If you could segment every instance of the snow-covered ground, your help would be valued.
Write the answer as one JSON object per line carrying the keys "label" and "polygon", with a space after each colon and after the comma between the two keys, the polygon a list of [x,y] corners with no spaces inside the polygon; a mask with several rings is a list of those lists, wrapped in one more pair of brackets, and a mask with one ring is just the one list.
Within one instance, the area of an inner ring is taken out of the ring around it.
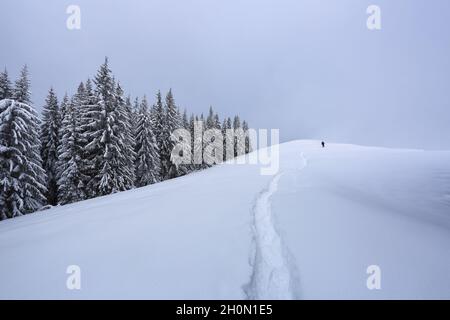
{"label": "snow-covered ground", "polygon": [[[208,170],[155,185],[48,210],[39,213],[0,222],[0,298],[74,298],[219,299],[271,298],[292,299],[327,298],[450,298],[450,152],[384,149],[331,143],[323,150],[318,141],[294,141],[280,146],[280,170],[275,176],[262,176],[257,165],[220,165]],[[68,265],[78,265],[81,269],[81,290],[69,290],[66,286]],[[366,285],[368,265],[378,265],[381,270],[381,290],[369,290]]]}

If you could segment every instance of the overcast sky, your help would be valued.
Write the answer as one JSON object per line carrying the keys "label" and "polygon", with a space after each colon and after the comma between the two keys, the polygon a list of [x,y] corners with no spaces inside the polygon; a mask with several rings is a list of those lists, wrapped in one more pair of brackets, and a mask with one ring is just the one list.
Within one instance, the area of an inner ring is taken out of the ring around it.
{"label": "overcast sky", "polygon": [[[172,86],[177,104],[194,112],[206,112],[210,104],[222,115],[239,114],[257,128],[279,128],[282,141],[300,138],[316,138],[328,141],[399,147],[432,148],[450,148],[450,1],[446,0],[246,0],[70,0],[0,0],[0,22],[1,34],[0,67],[7,67],[11,77],[15,78],[23,64],[27,63],[31,73],[33,100],[39,109],[50,86],[54,86],[60,97],[66,90],[72,94],[79,82],[93,76],[106,55],[110,58],[110,66],[126,91],[134,96],[147,94],[152,99],[157,89],[165,91]],[[382,30],[371,31],[366,28],[366,9],[371,3],[381,7]],[[75,3],[81,7],[81,30],[67,30],[66,25],[66,7]]]}

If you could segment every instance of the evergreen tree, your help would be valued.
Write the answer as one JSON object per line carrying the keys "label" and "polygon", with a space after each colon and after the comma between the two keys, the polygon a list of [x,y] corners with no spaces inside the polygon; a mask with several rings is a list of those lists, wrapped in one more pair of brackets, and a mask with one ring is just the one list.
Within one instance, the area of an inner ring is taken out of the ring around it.
{"label": "evergreen tree", "polygon": [[205,149],[208,143],[202,138],[204,138],[204,134],[207,129],[207,121],[204,120],[204,117],[203,112],[200,116],[200,120],[202,125],[201,128],[201,142],[202,158],[202,162],[201,169],[205,169],[210,167],[205,161]]}
{"label": "evergreen tree", "polygon": [[245,121],[243,121],[242,127],[244,131],[245,137],[245,152],[246,154],[251,152],[252,150],[249,134],[249,127],[247,122]]}
{"label": "evergreen tree", "polygon": [[194,125],[195,123],[195,119],[194,114],[191,114],[190,118],[189,119],[189,130],[191,137],[191,163],[189,167],[189,169],[191,172],[197,170],[197,168],[194,162],[195,139],[195,129]]}
{"label": "evergreen tree", "polygon": [[214,113],[212,107],[213,106],[210,106],[208,114],[206,121],[206,130],[214,128]]}
{"label": "evergreen tree", "polygon": [[160,150],[162,159],[161,164],[163,176],[167,179],[176,177],[181,174],[178,167],[175,165],[171,156],[171,153],[177,142],[172,136],[173,132],[177,129],[181,127],[181,120],[174,100],[173,95],[170,89],[166,96],[165,105],[165,117],[163,129],[163,135],[164,139],[162,145],[162,149]]}
{"label": "evergreen tree", "polygon": [[160,160],[155,136],[152,130],[150,115],[148,108],[148,103],[145,95],[142,101],[140,107],[137,117],[136,144],[136,186],[140,187],[155,183],[160,181]]}
{"label": "evergreen tree", "polygon": [[237,114],[234,118],[233,124],[234,134],[234,149],[235,157],[243,154],[245,149],[244,144],[244,137],[240,134],[242,129],[240,119],[238,115]]}
{"label": "evergreen tree", "polygon": [[[129,116],[130,120],[131,133],[132,137],[136,137],[137,117],[137,115],[138,109],[135,109],[135,106],[132,104],[130,95],[128,95],[125,101],[125,105],[126,111]],[[133,149],[134,151],[135,147],[133,144]]]}
{"label": "evergreen tree", "polygon": [[[202,115],[200,120],[198,116],[195,116],[195,122],[192,123],[191,131],[193,143],[193,168],[196,170],[201,170],[203,167],[203,140],[204,126],[204,122],[200,123],[200,121],[203,121],[203,115]],[[194,131],[194,127],[195,125],[196,132]]]}
{"label": "evergreen tree", "polygon": [[214,115],[213,122],[213,127],[216,129],[221,130],[221,126],[222,127],[220,122],[219,115],[217,113]]}
{"label": "evergreen tree", "polygon": [[117,154],[118,169],[117,167],[118,174],[123,178],[123,184],[126,191],[134,187],[135,175],[134,162],[135,164],[136,155],[134,151],[135,147],[135,139],[133,135],[132,116],[132,110],[127,105],[123,97],[123,91],[119,83],[116,85],[115,97],[116,107],[114,108],[113,113],[117,122],[117,134],[119,138],[116,142],[119,151]]}
{"label": "evergreen tree", "polygon": [[156,97],[156,102],[151,111],[151,116],[152,130],[155,135],[156,139],[157,146],[159,151],[161,168],[160,177],[163,181],[167,178],[163,168],[162,164],[164,159],[162,154],[164,147],[165,135],[164,137],[165,131],[164,132],[165,122],[165,112],[160,91],[158,91]]}
{"label": "evergreen tree", "polygon": [[0,100],[12,98],[12,85],[9,79],[7,70],[6,69],[1,73],[0,74]]}
{"label": "evergreen tree", "polygon": [[183,113],[182,120],[182,126],[184,129],[189,130],[189,121],[187,115],[187,111],[185,108]]}
{"label": "evergreen tree", "polygon": [[60,119],[62,120],[64,118],[65,114],[65,112],[70,101],[68,96],[66,92],[61,102],[59,109]]}
{"label": "evergreen tree", "polygon": [[87,148],[88,144],[91,142],[92,134],[97,126],[101,116],[101,111],[100,106],[96,103],[96,99],[92,82],[89,78],[83,88],[83,97],[80,96],[81,84],[80,85],[77,94],[78,95],[76,108],[77,112],[77,121],[79,125],[79,143],[81,150],[80,158],[81,156],[80,170],[83,176],[84,181],[83,182],[84,189],[83,196],[88,199],[95,196],[96,192],[90,183],[95,176],[97,172],[95,157],[98,151]]}
{"label": "evergreen tree", "polygon": [[228,152],[226,152],[227,156],[227,160],[230,159],[234,158],[234,152],[235,148],[234,147],[234,134],[233,130],[232,121],[230,117],[228,117],[226,123],[226,132],[227,136],[225,136],[225,140],[224,138],[226,144],[232,144],[232,147],[227,145],[226,146],[226,150],[230,149],[230,153],[232,150],[232,154],[228,154]]}
{"label": "evergreen tree", "polygon": [[[79,124],[79,110],[77,107],[77,101],[81,97],[75,97],[67,105],[61,128],[61,142],[58,151],[59,156],[58,163],[58,184],[59,204],[66,204],[86,199],[85,188],[84,184],[87,179],[82,172],[83,159],[82,158],[81,130]],[[78,95],[83,90],[80,84]]]}
{"label": "evergreen tree", "polygon": [[227,159],[226,147],[226,143],[227,131],[226,133],[227,125],[227,120],[225,117],[222,124],[221,133],[222,131],[223,141],[223,161],[226,161]]}
{"label": "evergreen tree", "polygon": [[57,165],[59,141],[59,131],[61,126],[61,122],[57,97],[52,87],[49,91],[42,114],[42,121],[40,130],[41,154],[43,168],[47,175],[47,200],[50,205],[55,205],[58,203],[57,176]]}
{"label": "evergreen tree", "polygon": [[31,105],[29,86],[28,72],[25,65],[13,91],[14,100],[10,99],[4,99],[0,101],[0,216],[1,220],[14,217],[33,212],[41,208],[46,203],[45,195],[47,191],[45,186],[46,174],[42,167],[42,162],[40,154],[39,131],[39,120],[36,112]]}
{"label": "evergreen tree", "polygon": [[95,90],[96,104],[87,112],[91,120],[87,125],[88,131],[87,136],[89,141],[86,147],[92,167],[94,175],[90,180],[88,184],[88,190],[97,195],[104,195],[129,189],[133,186],[134,174],[133,166],[129,163],[134,159],[134,152],[128,144],[129,126],[127,123],[128,119],[126,114],[120,86],[116,87],[111,71],[109,68],[107,57],[98,71],[94,81],[96,86]]}
{"label": "evergreen tree", "polygon": [[22,69],[21,72],[19,79],[15,82],[15,86],[13,90],[13,99],[18,102],[20,102],[26,104],[30,106],[32,105],[31,98],[30,85],[30,81],[28,75],[28,68],[26,64]]}

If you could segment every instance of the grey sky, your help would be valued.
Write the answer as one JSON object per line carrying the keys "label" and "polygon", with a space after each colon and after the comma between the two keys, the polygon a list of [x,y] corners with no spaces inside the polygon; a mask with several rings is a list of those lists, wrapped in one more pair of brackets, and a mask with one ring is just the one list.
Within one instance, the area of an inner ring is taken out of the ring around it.
{"label": "grey sky", "polygon": [[[248,120],[252,127],[280,128],[281,139],[312,138],[372,145],[426,148],[450,148],[450,1],[446,0],[269,0],[120,0],[75,0],[71,1],[51,0],[0,0],[0,27],[2,31],[0,57],[0,67],[6,66],[14,79],[23,63],[29,64],[32,79],[33,99],[37,106],[42,105],[48,88],[53,84],[60,97],[67,89],[71,94],[79,82],[94,74],[105,55],[109,56],[112,69],[126,91],[134,96],[147,94],[151,99],[158,88],[165,91],[172,86],[178,104],[194,112],[206,112],[210,104],[222,115],[238,113]],[[382,31],[369,31],[366,27],[366,8],[371,4],[380,5],[382,15]],[[75,3],[81,7],[81,30],[71,31],[66,28],[66,7]]]}

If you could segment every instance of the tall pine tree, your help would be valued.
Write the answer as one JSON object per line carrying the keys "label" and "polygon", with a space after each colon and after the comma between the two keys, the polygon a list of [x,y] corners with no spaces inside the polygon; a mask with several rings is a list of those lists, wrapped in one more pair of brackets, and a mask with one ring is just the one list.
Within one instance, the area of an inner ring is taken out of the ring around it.
{"label": "tall pine tree", "polygon": [[171,154],[177,142],[172,135],[175,130],[181,128],[181,121],[179,113],[174,100],[173,95],[170,89],[166,96],[165,103],[165,117],[163,129],[163,134],[164,140],[162,141],[161,158],[161,164],[163,176],[167,179],[173,178],[179,176],[181,173],[178,168],[175,164]]}
{"label": "tall pine tree", "polygon": [[[108,65],[108,60],[106,57],[104,62],[101,66],[98,71],[94,81],[96,86],[95,91],[96,103],[88,112],[91,119],[89,123],[85,125],[88,130],[86,134],[89,142],[86,147],[92,167],[94,176],[90,178],[88,185],[89,191],[96,195],[104,195],[120,191],[126,190],[133,186],[134,175],[133,168],[130,163],[134,156],[134,151],[127,146],[127,136],[130,135],[127,116],[125,110],[124,103],[120,86],[116,86]],[[124,153],[131,154],[129,157]]]}
{"label": "tall pine tree", "polygon": [[[64,117],[62,120],[61,133],[62,131],[61,142],[58,151],[59,156],[58,163],[58,185],[59,203],[64,204],[70,203],[86,199],[85,188],[84,184],[86,180],[83,174],[82,169],[83,162],[82,155],[82,148],[79,122],[78,105],[77,100],[81,97],[74,97],[67,106]],[[82,94],[81,84],[77,94]]]}
{"label": "tall pine tree", "polygon": [[160,160],[155,136],[152,129],[150,114],[146,97],[143,97],[137,116],[136,143],[136,186],[140,187],[155,183],[160,181]]}
{"label": "tall pine tree", "polygon": [[39,131],[39,120],[36,112],[32,106],[30,98],[30,84],[26,65],[22,70],[19,78],[16,82],[12,95],[14,99],[5,99],[0,102],[0,213],[0,219],[10,218],[33,212],[41,208],[46,202],[45,195],[47,191],[45,186],[46,174],[42,167],[42,162],[40,154]]}
{"label": "tall pine tree", "polygon": [[41,150],[40,151],[42,160],[43,168],[46,172],[47,176],[47,200],[50,205],[55,205],[58,203],[57,178],[57,165],[59,141],[59,131],[61,126],[61,122],[57,97],[52,87],[48,93],[42,114],[42,121],[40,131]]}
{"label": "tall pine tree", "polygon": [[7,99],[11,98],[12,94],[12,85],[9,79],[7,69],[6,71],[6,67],[4,71],[0,73],[0,100]]}

